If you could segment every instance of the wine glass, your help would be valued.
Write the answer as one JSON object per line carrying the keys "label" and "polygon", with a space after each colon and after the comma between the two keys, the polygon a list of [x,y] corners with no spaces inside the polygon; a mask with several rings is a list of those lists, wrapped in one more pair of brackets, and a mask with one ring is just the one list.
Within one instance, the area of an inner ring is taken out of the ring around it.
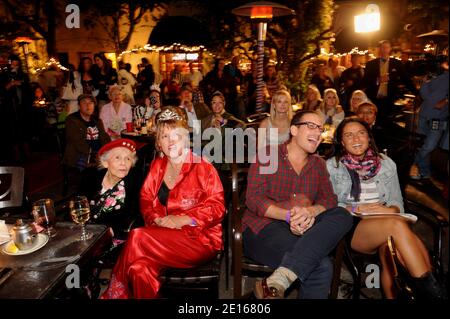
{"label": "wine glass", "polygon": [[91,233],[86,231],[85,227],[85,223],[90,219],[90,208],[88,200],[85,196],[77,196],[73,198],[73,199],[69,201],[69,207],[72,220],[77,224],[81,224],[81,232],[80,241],[84,241],[91,238],[94,235]]}
{"label": "wine glass", "polygon": [[53,200],[48,198],[44,198],[46,199],[41,199],[33,203],[32,208],[32,213],[35,223],[45,228],[46,232],[49,237],[54,237],[57,233],[54,227],[56,223],[55,209]]}

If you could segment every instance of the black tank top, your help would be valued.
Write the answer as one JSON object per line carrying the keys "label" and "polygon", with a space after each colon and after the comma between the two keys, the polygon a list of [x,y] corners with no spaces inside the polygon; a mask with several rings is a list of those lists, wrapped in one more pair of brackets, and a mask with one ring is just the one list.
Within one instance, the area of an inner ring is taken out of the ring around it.
{"label": "black tank top", "polygon": [[170,190],[167,186],[165,182],[163,181],[157,195],[159,200],[162,205],[167,207],[167,203],[169,195]]}

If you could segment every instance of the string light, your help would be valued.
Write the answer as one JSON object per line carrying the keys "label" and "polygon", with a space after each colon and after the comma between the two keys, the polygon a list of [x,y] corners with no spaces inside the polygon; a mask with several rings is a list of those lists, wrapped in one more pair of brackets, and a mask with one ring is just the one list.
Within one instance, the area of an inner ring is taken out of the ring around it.
{"label": "string light", "polygon": [[59,68],[59,69],[64,71],[68,71],[69,69],[60,64],[56,59],[52,58],[50,58],[49,61],[46,62],[44,67],[40,68],[36,68],[33,73],[38,73],[48,69],[51,66],[55,66]]}
{"label": "string light", "polygon": [[430,52],[434,51],[434,48],[432,44],[426,44],[424,50],[426,52]]}
{"label": "string light", "polygon": [[201,51],[208,54],[207,49],[203,46],[202,45],[198,46],[186,46],[179,43],[173,43],[172,45],[166,46],[158,46],[147,44],[142,47],[136,48],[130,50],[126,50],[120,53],[117,59],[121,59],[123,55],[132,53],[153,52],[157,52],[159,53],[161,51],[165,52],[170,51],[181,51],[185,53],[195,53]]}
{"label": "string light", "polygon": [[[335,56],[339,58],[341,57],[345,57],[345,56],[354,54],[363,55],[370,54],[368,55],[372,58],[375,58],[375,55],[374,55],[367,50],[362,51],[357,47],[353,47],[349,52],[343,53],[327,53],[325,49],[326,48],[321,48],[320,51],[320,56],[326,56],[328,57]],[[309,59],[312,60],[313,60],[317,57],[313,57]]]}

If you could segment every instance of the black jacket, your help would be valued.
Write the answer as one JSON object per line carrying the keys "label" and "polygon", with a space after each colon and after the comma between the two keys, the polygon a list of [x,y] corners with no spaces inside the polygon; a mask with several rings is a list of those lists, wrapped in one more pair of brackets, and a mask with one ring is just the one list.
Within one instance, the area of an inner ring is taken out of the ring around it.
{"label": "black jacket", "polygon": [[[402,84],[406,86],[413,94],[418,93],[412,81],[406,74],[404,70],[402,62],[394,58],[390,58],[389,61],[388,71],[389,75],[388,88],[388,99],[394,100],[397,96],[399,92],[398,86]],[[367,96],[373,101],[377,100],[376,99],[379,87],[379,83],[378,79],[380,75],[380,58],[377,58],[368,62],[365,68],[362,86],[365,91]]]}
{"label": "black jacket", "polygon": [[[126,237],[126,231],[133,223],[133,227],[139,225],[139,221],[141,217],[139,206],[139,201],[140,189],[142,185],[143,179],[138,173],[135,168],[131,168],[129,174],[123,179],[125,184],[125,191],[126,195],[124,204],[121,208],[108,213],[101,214],[97,219],[93,218],[96,213],[96,208],[91,204],[91,217],[90,222],[107,225],[113,228],[115,238],[122,238]],[[102,182],[107,170],[103,169],[99,170],[94,168],[85,170],[80,187],[78,194],[86,196],[90,202],[92,200],[96,201],[99,198],[102,187]],[[132,221],[136,221],[135,225]]]}

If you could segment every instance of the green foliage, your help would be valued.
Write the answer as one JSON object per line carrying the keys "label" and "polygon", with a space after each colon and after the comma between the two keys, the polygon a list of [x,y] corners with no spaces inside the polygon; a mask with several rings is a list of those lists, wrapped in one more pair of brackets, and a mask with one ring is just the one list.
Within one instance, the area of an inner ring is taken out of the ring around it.
{"label": "green foliage", "polygon": [[[309,60],[320,54],[320,46],[332,37],[331,28],[334,6],[334,0],[277,0],[276,2],[295,10],[296,14],[292,16],[274,18],[268,25],[267,39],[265,43],[266,51],[275,50],[278,61],[282,63],[278,64],[279,73],[285,85],[290,89],[292,94],[297,95],[306,90]],[[233,16],[231,10],[251,1],[244,0],[210,1],[192,0],[193,5],[201,6],[204,10],[195,17],[207,27],[211,37],[211,41],[208,45],[208,49],[220,57],[231,57],[233,50],[239,49],[240,53],[255,59],[257,34],[256,24],[251,22],[249,18]]]}
{"label": "green foliage", "polygon": [[295,9],[296,15],[293,19],[280,22],[283,32],[287,36],[285,40],[285,46],[284,50],[279,50],[279,59],[283,62],[281,73],[284,73],[285,83],[294,96],[306,91],[307,84],[309,80],[308,68],[310,59],[319,55],[321,46],[333,36],[331,32],[332,19],[334,11],[334,0],[328,0],[316,1],[312,0],[300,1],[288,0],[286,5]]}
{"label": "green foliage", "polygon": [[428,26],[428,30],[430,25],[432,29],[437,29],[439,26],[439,22],[445,18],[443,17],[448,17],[449,6],[448,5],[448,0],[429,0],[425,1],[421,0],[408,0],[408,11],[409,15],[414,17],[418,20],[414,21],[424,26]]}
{"label": "green foliage", "polygon": [[84,18],[83,22],[85,27],[90,28],[101,25],[109,35],[117,53],[124,51],[127,47],[135,27],[140,21],[143,16],[148,10],[152,10],[157,6],[169,1],[153,0],[116,0],[102,1],[80,0],[80,9],[84,14]]}

